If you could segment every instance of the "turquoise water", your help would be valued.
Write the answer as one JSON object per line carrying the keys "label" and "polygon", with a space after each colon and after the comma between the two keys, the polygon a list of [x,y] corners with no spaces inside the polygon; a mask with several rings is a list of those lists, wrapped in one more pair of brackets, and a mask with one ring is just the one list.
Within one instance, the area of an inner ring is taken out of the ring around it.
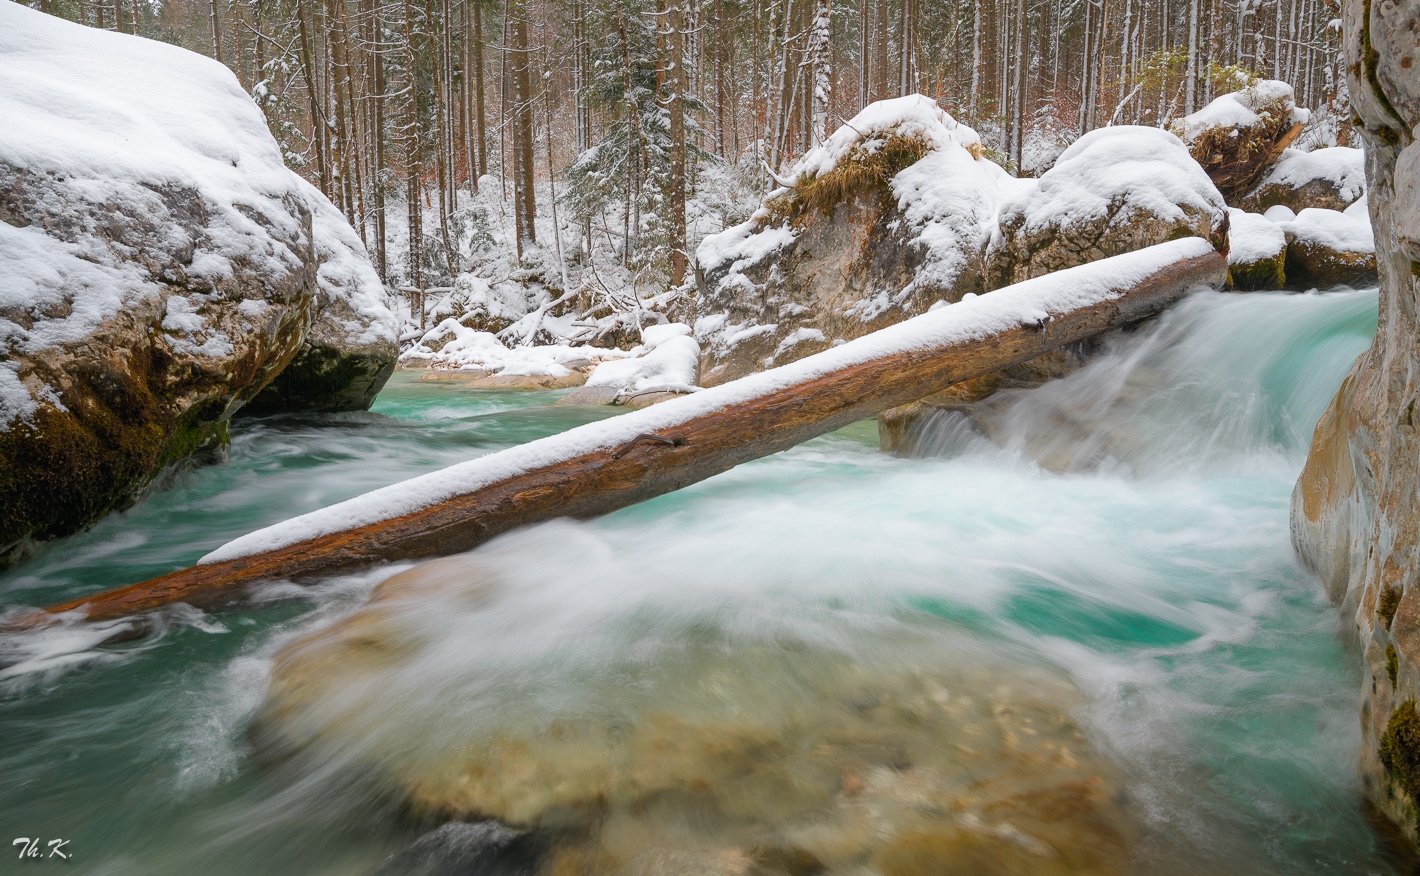
{"label": "turquoise water", "polygon": [[[445,754],[451,727],[461,739],[607,713],[632,720],[652,709],[694,709],[677,683],[726,666],[717,707],[764,714],[767,700],[810,701],[825,690],[813,667],[847,662],[891,679],[894,668],[957,659],[1059,675],[1063,693],[1039,692],[1076,720],[1137,826],[1132,867],[1138,873],[1392,873],[1361,808],[1355,772],[1360,671],[1335,610],[1293,558],[1287,535],[1288,498],[1315,421],[1375,328],[1375,292],[1194,297],[1065,381],[993,399],[972,418],[940,412],[920,426],[909,459],[877,454],[874,424],[866,422],[593,523],[556,522],[510,534],[477,553],[504,585],[486,605],[437,605],[422,622],[423,650],[366,688],[347,688],[361,722],[334,746],[293,764],[268,761],[247,734],[280,647],[353,611],[383,573],[337,579],[313,588],[271,587],[253,608],[216,615],[170,612],[161,636],[102,648],[79,632],[1,639],[0,824],[13,835],[68,839],[78,873],[364,873],[430,826],[413,819],[378,770],[351,769],[350,750],[383,767]],[[464,391],[398,374],[368,415],[250,421],[237,426],[227,463],[180,472],[129,511],[49,548],[0,578],[6,604],[41,604],[178,568],[239,533],[394,481],[611,414],[606,410],[549,405],[559,394]],[[995,684],[963,667],[962,685]]]}

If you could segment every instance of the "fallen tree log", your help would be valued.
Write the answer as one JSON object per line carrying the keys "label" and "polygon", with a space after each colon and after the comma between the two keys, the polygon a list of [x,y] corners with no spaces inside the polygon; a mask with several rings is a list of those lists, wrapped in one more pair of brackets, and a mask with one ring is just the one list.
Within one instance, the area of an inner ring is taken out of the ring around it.
{"label": "fallen tree log", "polygon": [[247,585],[274,580],[297,580],[359,569],[383,562],[428,558],[465,551],[516,527],[561,517],[591,518],[667,493],[953,385],[1032,358],[1054,348],[1150,317],[1192,290],[1223,287],[1227,261],[1202,239],[1188,238],[1047,275],[939,309],[805,359],[636,412],[580,427],[387,487],[239,538],[201,559],[197,565],[146,581],[47,607],[51,614],[83,609],[90,620],[114,618],[178,602],[211,608],[242,598]]}

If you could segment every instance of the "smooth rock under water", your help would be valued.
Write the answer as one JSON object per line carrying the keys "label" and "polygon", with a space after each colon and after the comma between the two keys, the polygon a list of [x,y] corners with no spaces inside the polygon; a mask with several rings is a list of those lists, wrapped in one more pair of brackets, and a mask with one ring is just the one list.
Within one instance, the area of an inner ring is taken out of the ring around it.
{"label": "smooth rock under water", "polygon": [[372,876],[534,876],[540,855],[534,839],[527,833],[514,830],[494,821],[475,822],[450,822],[422,836],[408,847],[394,854],[375,870]]}
{"label": "smooth rock under water", "polygon": [[[513,694],[519,684],[482,661],[460,665],[457,631],[507,597],[511,570],[485,552],[431,562],[391,577],[357,613],[289,645],[279,654],[252,735],[264,752],[311,762],[334,758],[354,769],[386,776],[415,812],[497,820],[521,829],[562,831],[565,838],[548,851],[550,872],[747,874],[839,872],[879,859],[899,873],[931,872],[920,868],[993,859],[1013,873],[1026,861],[1045,873],[1125,873],[1137,827],[1118,777],[1094,751],[1069,713],[1082,698],[1061,672],[1016,666],[1003,656],[923,635],[895,635],[853,658],[802,642],[728,642],[702,624],[677,635],[677,647],[573,683],[584,705],[548,706],[549,689]],[[659,639],[624,645],[632,656]]]}

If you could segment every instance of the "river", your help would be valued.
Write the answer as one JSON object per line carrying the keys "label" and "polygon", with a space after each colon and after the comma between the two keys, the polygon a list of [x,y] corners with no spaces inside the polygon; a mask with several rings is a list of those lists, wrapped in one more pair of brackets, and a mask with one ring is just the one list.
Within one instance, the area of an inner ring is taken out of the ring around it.
{"label": "river", "polygon": [[[262,712],[276,654],[314,631],[336,629],[392,569],[304,588],[271,584],[253,607],[224,613],[168,612],[156,636],[99,646],[109,631],[77,627],[0,637],[0,823],[14,836],[66,840],[73,873],[364,874],[438,822],[427,813],[461,807],[555,828],[583,872],[711,872],[688,862],[771,844],[809,853],[834,873],[910,873],[935,850],[972,835],[972,853],[1000,857],[998,871],[1271,874],[1396,872],[1362,809],[1356,769],[1361,668],[1337,611],[1292,554],[1287,505],[1316,421],[1376,326],[1375,291],[1322,294],[1195,295],[1063,381],[995,396],[972,420],[937,412],[914,431],[909,457],[881,455],[869,421],[594,522],[559,521],[508,534],[474,553],[478,584],[401,610],[406,640],[374,665],[345,668],[291,712]],[[613,414],[610,409],[552,405],[562,393],[473,391],[397,373],[369,413],[240,421],[226,462],[177,471],[131,509],[41,551],[0,578],[5,604],[45,604],[184,566],[232,537],[386,484]],[[273,749],[250,729],[255,714],[301,745],[298,754]]]}

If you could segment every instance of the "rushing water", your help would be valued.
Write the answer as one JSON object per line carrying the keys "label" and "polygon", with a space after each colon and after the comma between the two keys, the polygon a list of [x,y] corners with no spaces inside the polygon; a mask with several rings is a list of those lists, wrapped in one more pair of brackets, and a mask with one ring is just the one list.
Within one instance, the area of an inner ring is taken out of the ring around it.
{"label": "rushing water", "polygon": [[[991,399],[972,414],[936,413],[917,428],[911,459],[879,455],[873,423],[864,423],[598,521],[541,525],[503,537],[473,555],[483,584],[406,608],[393,656],[369,665],[329,659],[294,704],[266,699],[275,655],[314,630],[335,636],[387,570],[306,589],[273,585],[256,607],[218,615],[171,611],[160,635],[109,647],[81,629],[0,638],[0,823],[11,837],[67,838],[72,870],[89,873],[364,873],[431,826],[410,812],[458,804],[523,822],[558,823],[588,794],[606,802],[594,843],[607,861],[653,846],[679,851],[774,840],[852,861],[831,872],[915,872],[892,831],[1002,819],[993,830],[1049,836],[1049,788],[1102,788],[1090,814],[1140,873],[1389,873],[1393,870],[1362,812],[1355,773],[1360,666],[1317,582],[1296,564],[1287,538],[1288,500],[1315,421],[1375,328],[1376,295],[1197,295],[1064,381]],[[399,373],[368,414],[241,423],[226,464],[187,470],[87,533],[56,543],[0,579],[5,603],[42,604],[183,566],[234,535],[402,478],[608,415],[608,410],[549,405],[560,394],[464,391]],[[303,751],[287,760],[249,732],[254,714]],[[1085,872],[1116,872],[1106,855]]]}

